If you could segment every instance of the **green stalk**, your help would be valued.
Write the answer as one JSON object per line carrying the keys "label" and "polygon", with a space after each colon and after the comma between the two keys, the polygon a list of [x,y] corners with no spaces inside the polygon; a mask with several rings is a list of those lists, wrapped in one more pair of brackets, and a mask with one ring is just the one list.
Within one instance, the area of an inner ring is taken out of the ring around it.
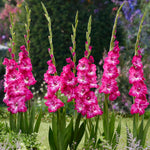
{"label": "green stalk", "polygon": [[57,111],[57,136],[58,146],[58,150],[63,150],[62,146],[61,133],[61,122],[60,109]]}
{"label": "green stalk", "polygon": [[[110,142],[111,142],[112,139],[110,139],[110,141],[109,141],[110,135],[109,134],[109,115],[108,108],[109,98],[109,94],[105,94],[104,104],[104,108],[103,121],[103,125],[105,138],[109,143]],[[117,23],[120,11],[124,4],[123,2],[122,4],[119,8],[116,15],[114,24],[112,32],[112,34],[111,38],[109,51],[113,50],[114,46],[114,42],[116,33]]]}
{"label": "green stalk", "polygon": [[135,47],[135,55],[138,55],[138,51],[139,47],[138,49],[139,44],[141,31],[142,29],[145,16],[146,16],[147,10],[144,12],[144,14],[140,23],[140,24],[137,36]]}
{"label": "green stalk", "polygon": [[[43,9],[45,13],[45,16],[48,22],[48,26],[49,32],[50,35],[48,37],[50,45],[50,49],[49,54],[52,55],[53,55],[52,61],[55,66],[56,66],[55,58],[54,55],[53,51],[54,51],[52,39],[52,35],[51,22],[51,18],[50,18],[46,8],[44,4],[41,2]],[[57,72],[54,74],[57,75]]]}
{"label": "green stalk", "polygon": [[[76,26],[72,25],[73,35],[72,33],[71,38],[73,46],[71,52],[72,54],[75,53],[76,47],[76,31],[78,23],[78,10],[76,13],[75,21],[75,25]],[[76,54],[73,56],[73,61],[75,65],[76,63]],[[74,75],[76,73],[76,69],[74,67],[73,71]]]}
{"label": "green stalk", "polygon": [[[31,15],[31,11],[27,5],[27,3],[25,7],[26,11],[26,21],[25,25],[26,33],[25,41],[28,53],[29,56],[30,46],[30,29]],[[28,101],[28,106],[29,116],[31,113],[31,101]]]}
{"label": "green stalk", "polygon": [[114,46],[114,42],[116,33],[117,23],[120,11],[122,8],[125,2],[123,2],[121,6],[119,8],[117,12],[114,24],[112,32],[111,40],[110,45],[109,51],[113,50]]}
{"label": "green stalk", "polygon": [[139,118],[139,114],[134,114],[133,123],[133,137],[136,138],[137,138],[138,133],[136,132],[138,132],[138,128]]}
{"label": "green stalk", "polygon": [[91,49],[90,51],[89,48],[91,41],[91,37],[90,36],[91,32],[91,28],[92,16],[90,16],[88,22],[87,30],[86,35],[86,41],[89,43],[85,44],[85,49],[88,53],[87,59],[90,55],[91,53]]}
{"label": "green stalk", "polygon": [[[12,14],[10,14],[10,18],[11,22],[10,31],[12,38],[10,38],[11,47],[13,55],[14,53],[15,55],[16,49],[15,45],[16,41],[14,29],[14,19]],[[14,58],[15,60],[15,57]]]}
{"label": "green stalk", "polygon": [[25,9],[26,7],[26,16],[27,24],[25,24],[26,31],[27,37],[25,39],[26,44],[28,53],[30,49],[30,40],[29,42],[30,38],[30,29],[31,15],[31,10],[28,8],[27,3]]}
{"label": "green stalk", "polygon": [[105,94],[104,105],[104,110],[103,119],[103,123],[104,133],[106,140],[109,140],[109,115],[108,108],[108,104],[109,100],[108,102],[109,95],[107,94]]}
{"label": "green stalk", "polygon": [[[10,12],[10,18],[11,22],[10,31],[12,39],[11,37],[10,40],[12,52],[14,54],[16,53],[16,46],[15,45],[16,41],[14,29],[14,19],[12,14]],[[10,122],[9,122],[11,130],[16,131],[16,126],[17,124],[16,123],[17,119],[16,114],[11,114],[10,112]],[[15,60],[15,56],[14,56],[14,60]]]}
{"label": "green stalk", "polygon": [[[65,143],[62,143],[64,140],[62,136],[63,135],[62,130],[62,123],[64,123],[63,120],[64,122],[64,118],[61,118],[61,113],[60,111],[62,110],[58,109],[57,112],[57,131],[56,129],[57,134],[56,137],[57,135],[56,139],[57,139],[56,143],[57,141],[57,146],[58,150],[63,150],[63,144]],[[53,50],[54,51],[52,39],[52,35],[51,22],[51,18],[50,18],[47,10],[44,4],[41,2],[43,9],[45,13],[45,16],[48,22],[48,26],[49,34],[48,38],[49,40],[50,48],[49,52],[50,56],[53,55],[52,59],[52,63],[56,66],[55,57],[54,58],[54,54]],[[54,75],[56,76],[57,75],[57,71]],[[58,92],[57,91],[56,96],[58,96]],[[65,111],[64,109],[63,111]],[[62,117],[64,117],[63,115]]]}
{"label": "green stalk", "polygon": [[[73,46],[71,52],[71,53],[73,56],[73,61],[76,67],[76,64],[76,54],[73,55],[74,52],[75,54],[76,46],[76,32],[78,24],[78,11],[76,12],[75,21],[75,27],[72,23],[72,27],[73,35],[72,33],[71,38]],[[74,121],[77,117],[77,111],[75,110]],[[73,69],[73,73],[75,74],[76,72],[76,68],[75,66]],[[73,99],[73,101],[75,105],[75,101]]]}

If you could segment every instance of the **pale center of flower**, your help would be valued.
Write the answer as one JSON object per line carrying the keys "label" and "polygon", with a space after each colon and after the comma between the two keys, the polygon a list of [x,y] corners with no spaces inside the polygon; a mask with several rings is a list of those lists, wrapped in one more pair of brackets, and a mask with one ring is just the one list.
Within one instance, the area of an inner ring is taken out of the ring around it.
{"label": "pale center of flower", "polygon": [[88,95],[87,100],[90,100],[90,96],[89,97]]}
{"label": "pale center of flower", "polygon": [[141,90],[140,86],[138,89],[137,87],[137,91],[140,91]]}

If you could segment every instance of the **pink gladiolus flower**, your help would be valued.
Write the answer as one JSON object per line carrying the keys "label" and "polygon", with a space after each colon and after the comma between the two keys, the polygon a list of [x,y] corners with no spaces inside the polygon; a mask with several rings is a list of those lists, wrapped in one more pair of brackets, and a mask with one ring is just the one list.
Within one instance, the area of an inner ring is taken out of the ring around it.
{"label": "pink gladiolus flower", "polygon": [[144,75],[143,72],[143,67],[141,59],[143,57],[140,55],[140,51],[138,51],[138,55],[135,55],[132,60],[132,62],[133,66],[130,68],[129,73],[130,74],[129,79],[130,84],[134,84],[133,85],[130,90],[128,94],[134,97],[135,97],[134,102],[136,103],[132,104],[131,109],[131,114],[135,114],[139,113],[137,114],[142,115],[145,113],[145,109],[148,107],[149,103],[147,101],[146,96],[147,92],[147,88],[144,82],[145,78],[142,76]]}
{"label": "pink gladiolus flower", "polygon": [[117,83],[114,79],[110,80],[111,79],[108,80],[107,78],[103,78],[102,80],[102,84],[99,90],[99,93],[111,94],[112,93],[118,91]]}
{"label": "pink gladiolus flower", "polygon": [[96,105],[92,105],[88,108],[87,113],[87,118],[91,118],[96,116],[97,115],[102,115],[103,113],[103,112],[100,108],[99,110],[99,105],[98,104]]}
{"label": "pink gladiolus flower", "polygon": [[77,89],[77,93],[79,97],[83,97],[89,90],[90,92],[90,88],[89,87],[85,85],[79,84]]}
{"label": "pink gladiolus flower", "polygon": [[77,79],[78,83],[86,85],[84,84],[88,84],[89,79],[86,73],[84,72],[78,72],[77,75]]}
{"label": "pink gladiolus flower", "polygon": [[36,81],[32,73],[33,72],[23,72],[24,74],[23,73],[24,77],[24,82],[26,86],[30,86],[35,84],[36,82]]}
{"label": "pink gladiolus flower", "polygon": [[47,62],[48,66],[49,64],[47,72],[44,75],[44,79],[47,84],[48,84],[47,87],[47,95],[43,98],[48,100],[45,103],[46,106],[48,106],[48,111],[50,112],[54,112],[58,110],[60,108],[64,106],[64,103],[59,99],[58,99],[56,95],[55,95],[58,90],[60,89],[61,79],[58,75],[56,76],[51,76],[56,73],[56,68],[54,64],[52,62],[53,55],[50,56],[51,58],[52,59]]}
{"label": "pink gladiolus flower", "polygon": [[58,76],[52,76],[48,82],[48,91],[50,91],[54,93],[55,93],[59,90],[60,86],[60,77]]}
{"label": "pink gladiolus flower", "polygon": [[98,104],[97,99],[97,97],[96,97],[94,92],[93,91],[89,91],[89,92],[85,94],[84,99],[84,104],[89,105],[87,106],[94,104]]}
{"label": "pink gladiolus flower", "polygon": [[19,62],[17,62],[13,59],[8,60],[10,59],[5,58],[3,64],[6,65],[6,70],[4,86],[4,92],[6,93],[4,98],[3,101],[7,104],[8,108],[8,112],[9,111],[12,113],[22,112],[26,112],[27,111],[27,107],[25,106],[25,102],[31,99],[33,96],[32,92],[26,87],[35,84],[36,81],[33,76],[31,70],[32,72],[32,66],[30,58],[28,58],[28,53],[25,48],[25,46],[21,46],[20,49],[23,51],[19,53]]}
{"label": "pink gladiolus flower", "polygon": [[120,51],[118,43],[120,42],[116,41],[114,43],[115,45],[113,49],[113,50],[108,52],[108,56],[105,58],[104,63],[104,67],[103,65],[104,71],[102,78],[102,84],[99,90],[99,93],[111,94],[109,96],[109,100],[111,101],[115,100],[119,95],[120,97],[120,91],[119,93],[117,84],[116,79],[119,75],[118,69],[117,69],[116,65],[119,64],[119,59],[118,61],[119,55],[119,51]]}
{"label": "pink gladiolus flower", "polygon": [[135,55],[132,60],[132,65],[133,63],[134,67],[139,68],[143,68],[143,66],[141,60],[141,55],[137,56],[138,55]]}
{"label": "pink gladiolus flower", "polygon": [[94,92],[90,90],[92,89],[90,88],[98,88],[96,72],[96,65],[92,63],[94,63],[94,59],[91,55],[88,59],[84,57],[83,58],[79,60],[79,62],[77,66],[77,79],[78,85],[76,89],[76,94],[77,94],[75,102],[75,109],[84,116],[85,115],[88,117],[86,118],[91,118],[97,115],[102,115],[103,112],[101,110],[98,104],[97,98]]}
{"label": "pink gladiolus flower", "polygon": [[130,95],[134,97],[138,97],[143,94],[147,94],[147,88],[143,81],[139,81],[141,82],[137,82],[134,84],[133,85],[129,92],[129,96]]}
{"label": "pink gladiolus flower", "polygon": [[112,93],[109,95],[109,100],[112,101],[116,100],[117,97],[120,96],[120,92],[118,91],[116,91]]}
{"label": "pink gladiolus flower", "polygon": [[85,71],[89,70],[89,63],[87,62],[89,62],[87,58],[83,57],[83,58],[79,60],[79,64],[77,66],[77,71]]}
{"label": "pink gladiolus flower", "polygon": [[146,101],[139,100],[141,101],[137,102],[136,101],[133,105],[132,103],[131,110],[131,114],[135,114],[139,113],[139,115],[143,115],[145,113],[145,109],[148,107],[149,103]]}
{"label": "pink gladiolus flower", "polygon": [[74,62],[70,59],[72,58],[67,58],[66,60],[67,64],[68,62],[69,64],[63,67],[63,73],[62,71],[60,78],[61,76],[61,91],[66,97],[67,95],[68,100],[66,101],[69,102],[76,98],[76,85],[77,83],[76,78],[74,74],[71,69],[73,69],[75,66]]}
{"label": "pink gladiolus flower", "polygon": [[81,113],[84,117],[86,115],[87,109],[86,111],[86,106],[83,101],[82,99],[78,98],[76,98],[75,103],[76,101],[75,108],[76,109],[78,113]]}
{"label": "pink gladiolus flower", "polygon": [[46,106],[48,106],[48,111],[50,112],[54,112],[58,110],[60,108],[64,106],[64,104],[60,99],[56,99],[58,98],[54,95],[53,97],[48,98],[46,102],[45,103]]}
{"label": "pink gladiolus flower", "polygon": [[106,79],[117,78],[119,76],[117,67],[114,65],[103,64],[105,65],[103,66],[104,70],[103,77],[108,78]]}

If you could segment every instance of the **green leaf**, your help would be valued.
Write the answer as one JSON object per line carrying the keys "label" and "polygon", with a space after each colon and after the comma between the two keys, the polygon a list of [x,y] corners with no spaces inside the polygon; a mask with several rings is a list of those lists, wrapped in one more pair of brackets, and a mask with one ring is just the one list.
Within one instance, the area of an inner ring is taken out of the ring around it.
{"label": "green leaf", "polygon": [[150,117],[149,120],[148,120],[146,125],[144,129],[143,137],[141,143],[141,144],[144,148],[146,138],[148,131],[148,130],[150,126]]}
{"label": "green leaf", "polygon": [[127,145],[129,148],[130,144],[129,146],[130,142],[130,134],[132,134],[130,129],[128,127],[126,123],[126,127],[127,139]]}
{"label": "green leaf", "polygon": [[16,131],[16,114],[13,114],[10,112],[9,122],[10,126],[10,128],[12,131]]}
{"label": "green leaf", "polygon": [[21,123],[20,119],[21,121],[21,114],[22,113],[18,112],[17,117],[17,123],[16,127],[17,129],[16,128],[17,132],[19,132]]}
{"label": "green leaf", "polygon": [[79,112],[78,115],[75,121],[75,127],[72,134],[71,139],[71,144],[69,145],[70,147],[71,150],[72,148],[72,144],[74,140],[78,133],[79,129],[79,127],[81,119],[81,114]]}
{"label": "green leaf", "polygon": [[65,115],[64,116],[62,112],[60,112],[61,110],[60,108],[57,112],[57,145],[59,150],[62,150],[63,148],[64,141],[65,135],[64,137],[65,126],[65,122],[64,124],[65,120],[66,122]]}
{"label": "green leaf", "polygon": [[115,149],[116,149],[116,147],[119,142],[120,135],[121,131],[121,119],[118,124],[118,126],[115,133],[114,134],[112,141],[112,148]]}
{"label": "green leaf", "polygon": [[28,125],[28,112],[26,112],[22,115],[24,115],[24,121],[25,133],[27,133],[29,128]]}
{"label": "green leaf", "polygon": [[24,120],[25,122],[23,115],[23,113],[20,113],[20,128],[23,134],[24,133],[25,133],[27,129],[25,128],[24,123],[25,125]]}
{"label": "green leaf", "polygon": [[34,129],[34,132],[38,133],[41,121],[42,115],[42,111],[41,111],[36,121]]}
{"label": "green leaf", "polygon": [[[53,114],[52,121],[52,128],[53,134],[54,142],[56,146],[57,147],[57,116],[56,118],[55,114]],[[59,148],[57,148],[57,149],[58,149]]]}
{"label": "green leaf", "polygon": [[138,140],[142,141],[143,137],[143,118],[141,122],[141,123],[138,129],[137,141],[140,141]]}
{"label": "green leaf", "polygon": [[115,129],[115,116],[114,111],[111,116],[111,118],[109,124],[109,143],[111,143],[114,133]]}
{"label": "green leaf", "polygon": [[84,145],[86,145],[87,141],[89,138],[89,136],[87,130],[85,130],[85,136],[84,141]]}
{"label": "green leaf", "polygon": [[97,141],[98,130],[99,120],[99,116],[94,117],[96,118],[95,123],[96,121],[95,132],[94,130],[95,135],[94,138],[95,136],[95,141]]}
{"label": "green leaf", "polygon": [[78,129],[79,131],[79,126],[81,118],[81,114],[79,113],[76,120],[75,125],[75,134],[74,132],[75,135],[73,136],[76,136]]}
{"label": "green leaf", "polygon": [[92,122],[88,122],[90,123],[90,130],[89,131],[90,135],[90,139],[94,138],[95,134],[94,130],[95,132],[94,127],[94,126]]}
{"label": "green leaf", "polygon": [[65,129],[64,133],[63,146],[63,150],[67,150],[67,148],[70,143],[71,136],[73,132],[73,120],[72,118],[69,124]]}
{"label": "green leaf", "polygon": [[49,143],[51,150],[58,150],[56,147],[54,140],[53,132],[50,126],[49,129]]}
{"label": "green leaf", "polygon": [[77,133],[75,138],[74,139],[75,143],[76,141],[75,150],[82,139],[83,136],[85,131],[86,125],[86,121],[84,121],[81,125]]}
{"label": "green leaf", "polygon": [[34,103],[31,110],[31,112],[29,120],[29,127],[28,131],[29,135],[31,133],[33,133],[33,129],[35,118],[35,108]]}

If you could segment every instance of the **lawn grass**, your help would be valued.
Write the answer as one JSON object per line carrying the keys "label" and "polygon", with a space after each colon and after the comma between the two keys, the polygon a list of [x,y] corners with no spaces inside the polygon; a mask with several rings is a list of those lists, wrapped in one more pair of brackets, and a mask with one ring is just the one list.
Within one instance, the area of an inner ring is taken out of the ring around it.
{"label": "lawn grass", "polygon": [[[121,129],[121,133],[120,140],[118,147],[119,150],[123,150],[126,145],[126,123],[132,130],[132,118],[122,118],[121,121],[121,125],[122,125]],[[46,150],[49,150],[48,137],[48,132],[50,123],[48,123],[42,122],[39,130],[39,134],[38,138],[39,140],[42,144],[43,145],[46,147]],[[150,145],[150,129],[149,127],[149,131],[147,135],[147,141],[146,139],[147,143],[146,141],[147,145],[146,143],[147,146]],[[83,144],[83,143],[84,137],[80,144],[78,148],[78,150],[82,150]],[[102,121],[100,121],[99,127],[102,129]],[[116,121],[116,125],[118,124],[119,120],[118,118]],[[147,121],[145,118],[144,122],[146,123]]]}

